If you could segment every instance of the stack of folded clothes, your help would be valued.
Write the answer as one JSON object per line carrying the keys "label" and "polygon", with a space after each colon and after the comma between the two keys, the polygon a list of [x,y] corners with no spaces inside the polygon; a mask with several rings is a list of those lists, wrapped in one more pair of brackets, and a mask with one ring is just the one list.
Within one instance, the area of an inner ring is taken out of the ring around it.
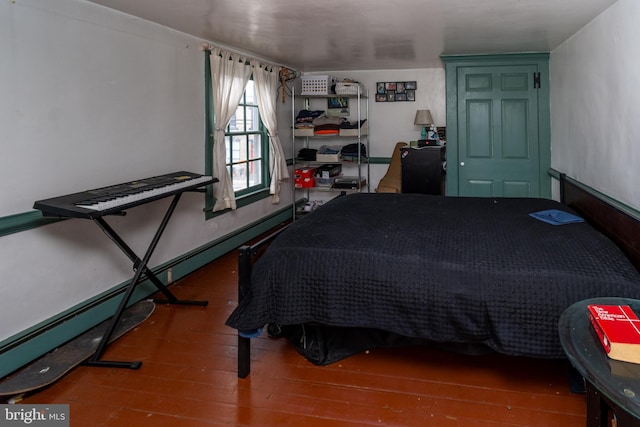
{"label": "stack of folded clothes", "polygon": [[[341,148],[341,155],[344,161],[358,161],[358,144],[354,143],[353,144],[349,144]],[[360,142],[360,154],[359,152],[361,158],[367,158],[366,146]]]}
{"label": "stack of folded clothes", "polygon": [[315,161],[317,155],[318,149],[305,148],[301,149],[300,149],[296,158],[299,160],[306,161]]}
{"label": "stack of folded clothes", "polygon": [[294,125],[295,129],[314,129],[313,120],[324,115],[325,112],[321,110],[309,110],[303,109],[297,114],[296,121]]}
{"label": "stack of folded clothes", "polygon": [[319,148],[317,153],[320,154],[338,154],[341,152],[342,148],[341,146],[330,146],[324,145]]}
{"label": "stack of folded clothes", "polygon": [[329,117],[321,116],[313,120],[314,132],[315,135],[339,135],[340,128],[345,119],[338,117]]}
{"label": "stack of folded clothes", "polygon": [[330,146],[322,145],[318,150],[316,157],[316,161],[323,162],[336,162],[340,160],[340,152],[342,147],[338,146]]}

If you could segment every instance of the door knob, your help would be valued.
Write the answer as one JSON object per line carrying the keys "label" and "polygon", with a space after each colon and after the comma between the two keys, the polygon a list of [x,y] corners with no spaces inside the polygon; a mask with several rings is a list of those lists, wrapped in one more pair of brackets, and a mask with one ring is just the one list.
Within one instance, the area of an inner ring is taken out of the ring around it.
{"label": "door knob", "polygon": [[460,166],[463,167],[464,167],[465,163],[464,162],[460,162]]}

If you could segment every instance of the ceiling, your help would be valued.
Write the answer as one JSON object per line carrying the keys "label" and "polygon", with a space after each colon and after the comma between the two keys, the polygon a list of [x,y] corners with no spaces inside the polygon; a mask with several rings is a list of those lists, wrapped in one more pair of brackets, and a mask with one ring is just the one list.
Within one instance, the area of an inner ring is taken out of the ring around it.
{"label": "ceiling", "polygon": [[334,0],[301,1],[297,0],[88,0],[95,3],[172,28],[226,48],[303,71],[431,68],[443,66],[438,57],[442,54],[464,54],[551,51],[617,0]]}

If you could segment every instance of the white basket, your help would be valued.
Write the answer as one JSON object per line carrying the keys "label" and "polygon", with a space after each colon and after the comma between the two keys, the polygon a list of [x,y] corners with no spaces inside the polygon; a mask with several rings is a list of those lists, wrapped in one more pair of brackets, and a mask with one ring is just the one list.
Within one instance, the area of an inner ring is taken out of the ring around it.
{"label": "white basket", "polygon": [[339,162],[341,159],[340,153],[330,154],[322,154],[318,153],[317,155],[316,153],[316,162]]}
{"label": "white basket", "polygon": [[335,89],[336,94],[341,95],[358,95],[359,92],[362,95],[364,93],[364,89],[362,84],[353,82],[337,82]]}
{"label": "white basket", "polygon": [[328,95],[332,93],[332,87],[335,83],[336,79],[332,76],[314,75],[308,76],[302,76],[302,86],[301,95]]}
{"label": "white basket", "polygon": [[299,129],[294,129],[294,136],[301,137],[314,136],[314,129],[312,128],[301,128]]}

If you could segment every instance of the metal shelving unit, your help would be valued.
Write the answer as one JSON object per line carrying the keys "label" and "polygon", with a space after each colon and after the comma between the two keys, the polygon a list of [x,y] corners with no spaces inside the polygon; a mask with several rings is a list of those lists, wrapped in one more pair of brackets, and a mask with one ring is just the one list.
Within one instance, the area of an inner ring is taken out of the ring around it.
{"label": "metal shelving unit", "polygon": [[[354,189],[346,188],[336,188],[321,186],[305,188],[297,188],[293,184],[294,201],[299,200],[299,194],[308,201],[312,192],[343,194],[349,192],[370,192],[370,164],[368,158],[370,154],[369,141],[369,130],[363,133],[361,121],[366,119],[368,129],[369,120],[368,91],[358,89],[357,94],[304,95],[296,95],[294,88],[292,95],[292,138],[293,170],[304,167],[317,167],[327,164],[342,164],[342,176],[357,177],[357,183],[365,179],[365,184]],[[357,120],[358,126],[356,134],[347,136],[342,135],[308,135],[302,136],[296,135],[295,126],[297,114],[301,109],[321,109],[313,106],[318,104],[318,100],[325,100],[338,97],[349,98],[349,107],[351,112],[355,108],[355,115],[350,114],[349,120]],[[352,160],[344,160],[323,162],[317,161],[302,160],[297,157],[300,150],[304,148],[318,148],[324,144],[343,145],[357,143],[357,156]],[[297,105],[296,99],[303,99],[304,103],[301,107]],[[361,146],[365,146],[366,154],[361,152]],[[294,219],[296,216],[296,203],[294,203]]]}

